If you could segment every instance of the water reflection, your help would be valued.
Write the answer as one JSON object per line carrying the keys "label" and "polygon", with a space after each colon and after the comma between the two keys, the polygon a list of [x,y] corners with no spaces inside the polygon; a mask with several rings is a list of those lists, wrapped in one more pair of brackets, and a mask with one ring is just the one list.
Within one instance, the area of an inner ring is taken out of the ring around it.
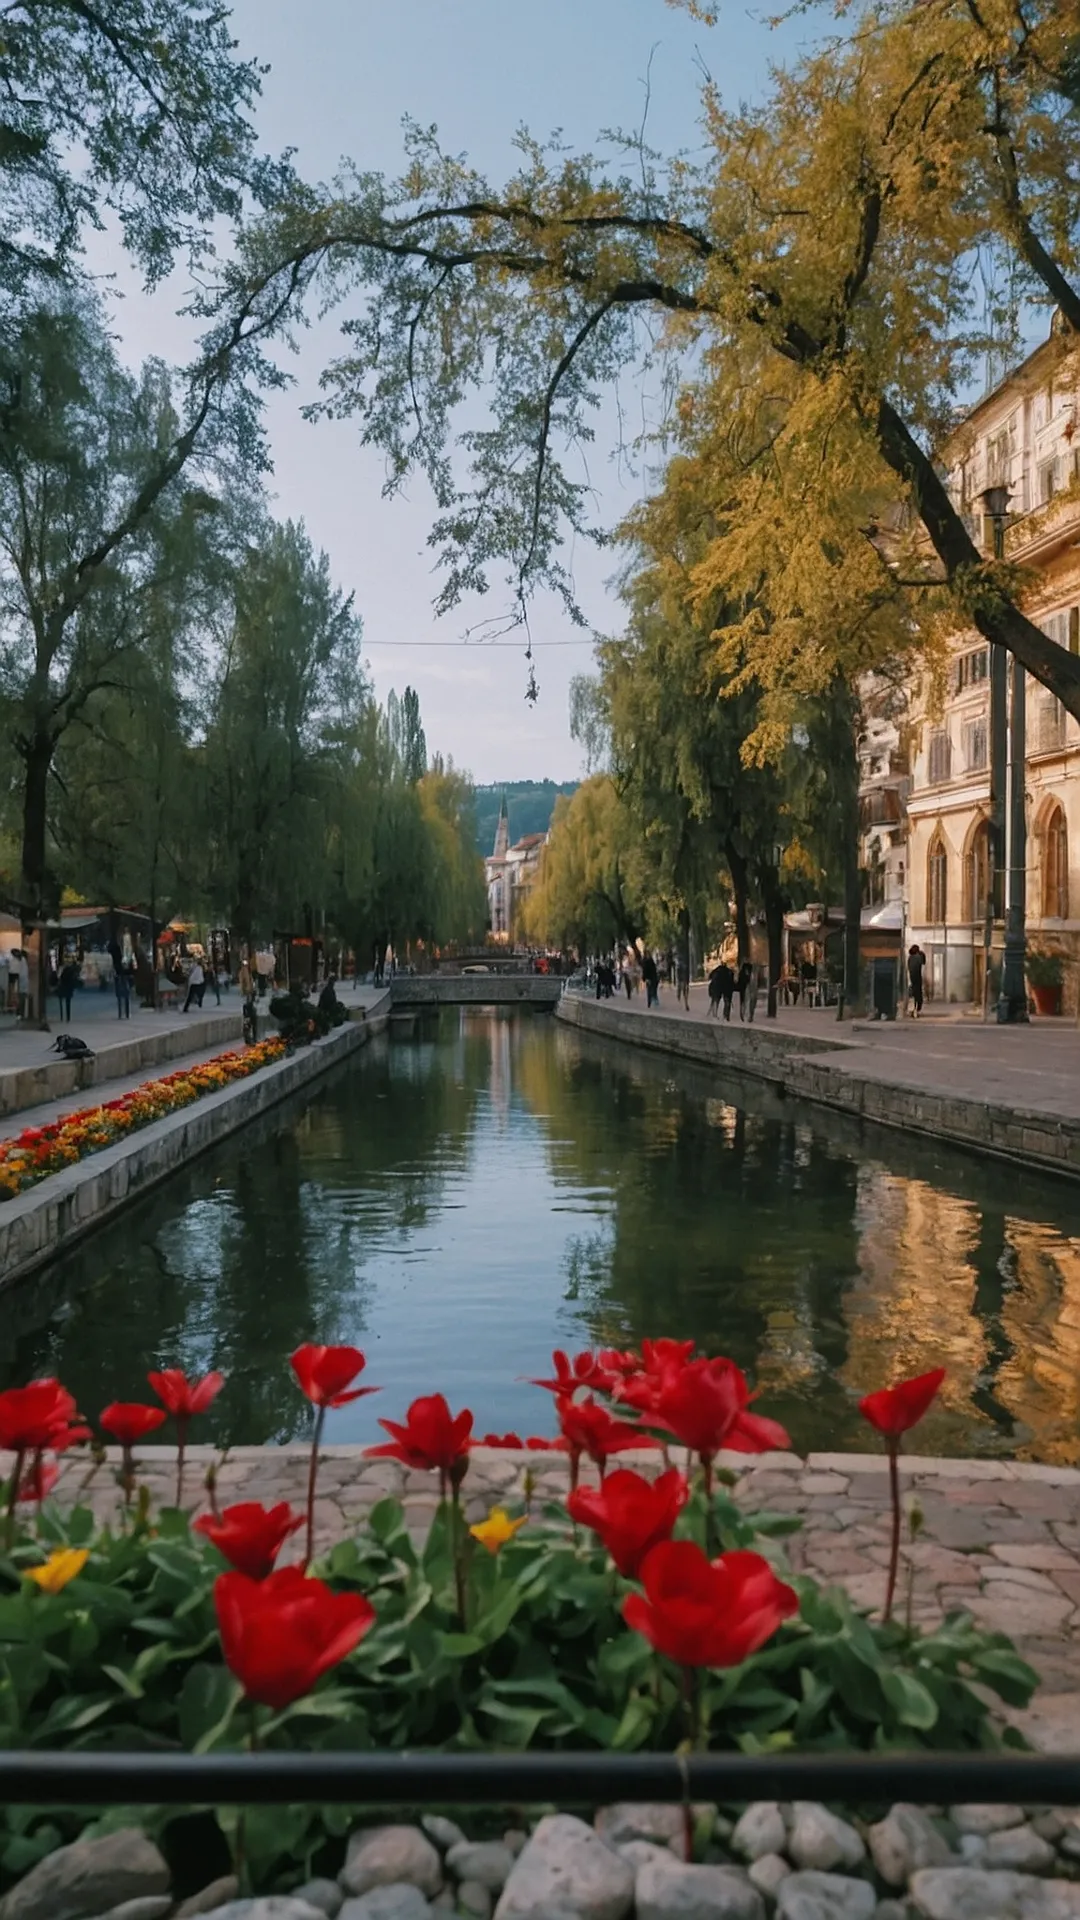
{"label": "water reflection", "polygon": [[111,1397],[132,1397],[149,1365],[220,1366],[230,1381],[215,1410],[216,1436],[238,1442],[287,1439],[305,1431],[305,1410],[283,1360],[300,1339],[358,1340],[384,1393],[335,1414],[331,1438],[375,1438],[377,1416],[436,1386],[474,1407],[480,1427],[550,1429],[550,1403],[519,1377],[540,1370],[553,1343],[637,1341],[643,1334],[692,1334],[705,1349],[730,1352],[756,1377],[768,1410],[786,1422],[800,1448],[863,1445],[857,1396],[899,1374],[948,1364],[947,1390],[917,1436],[925,1450],[1080,1460],[1080,1199],[1071,1188],[972,1160],[782,1099],[772,1090],[634,1055],[558,1028],[548,1017],[470,1011],[418,1026],[410,1037],[375,1044],[304,1104],[282,1109],[176,1179],[45,1274],[6,1295],[3,1383],[57,1370],[91,1413]]}

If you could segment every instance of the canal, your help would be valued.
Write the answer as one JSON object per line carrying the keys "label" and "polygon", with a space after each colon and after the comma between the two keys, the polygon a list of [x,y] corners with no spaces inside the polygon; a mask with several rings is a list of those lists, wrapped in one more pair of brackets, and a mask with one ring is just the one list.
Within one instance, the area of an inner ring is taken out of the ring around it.
{"label": "canal", "polygon": [[550,1016],[463,1009],[424,1019],[408,1037],[379,1039],[292,1107],[284,1106],[179,1174],[75,1251],[3,1296],[2,1386],[57,1372],[92,1416],[110,1399],[142,1398],[148,1367],[221,1368],[229,1385],[197,1437],[239,1443],[283,1442],[306,1433],[306,1406],[291,1382],[285,1356],[304,1339],[361,1344],[369,1357],[365,1380],[384,1390],[330,1415],[328,1441],[374,1441],[379,1413],[397,1418],[411,1397],[438,1389],[475,1412],[477,1431],[552,1432],[551,1399],[522,1378],[548,1372],[552,1346],[630,1345],[647,1335],[692,1336],[705,1351],[730,1353],[754,1378],[762,1409],[785,1422],[798,1449],[860,1449],[869,1439],[855,1406],[861,1392],[943,1363],[950,1371],[943,1397],[914,1438],[925,1452],[1080,1461],[1080,1190],[798,1105],[753,1082],[737,1083],[563,1029]]}

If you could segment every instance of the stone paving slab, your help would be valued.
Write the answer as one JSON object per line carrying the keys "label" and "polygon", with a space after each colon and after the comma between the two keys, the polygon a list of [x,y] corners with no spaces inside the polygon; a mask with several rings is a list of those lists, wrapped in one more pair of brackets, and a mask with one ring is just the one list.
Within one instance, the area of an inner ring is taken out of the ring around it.
{"label": "stone paving slab", "polygon": [[[915,1455],[900,1462],[905,1502],[918,1505],[923,1523],[918,1538],[905,1546],[899,1594],[916,1622],[928,1626],[949,1610],[963,1606],[984,1628],[1006,1632],[1042,1675],[1042,1689],[1028,1713],[1011,1715],[1035,1743],[1058,1751],[1080,1748],[1080,1471],[1012,1462],[945,1460]],[[883,1603],[889,1532],[887,1469],[883,1456],[821,1453],[803,1460],[792,1454],[720,1457],[738,1477],[735,1497],[750,1507],[801,1516],[804,1529],[783,1542],[791,1568],[845,1587],[858,1604],[874,1611]],[[438,1500],[435,1477],[384,1459],[370,1460],[358,1446],[324,1447],[321,1456],[316,1523],[320,1550],[362,1525],[373,1504],[388,1493],[402,1498],[414,1537],[422,1538]],[[206,1467],[218,1459],[218,1499],[221,1506],[245,1499],[305,1505],[309,1449],[286,1446],[233,1448],[223,1459],[208,1448],[189,1449],[184,1505],[203,1509]],[[559,1455],[480,1448],[473,1455],[463,1493],[470,1522],[484,1517],[493,1504],[523,1501],[526,1472],[532,1476],[534,1503],[564,1498],[568,1463]],[[62,1502],[89,1501],[101,1521],[117,1519],[121,1500],[113,1477],[119,1454],[111,1450],[107,1464],[96,1468],[74,1458],[64,1462],[57,1493]],[[140,1448],[141,1477],[157,1501],[173,1501],[176,1452],[166,1445]],[[620,1455],[620,1463],[653,1473],[660,1463],[657,1451]]]}

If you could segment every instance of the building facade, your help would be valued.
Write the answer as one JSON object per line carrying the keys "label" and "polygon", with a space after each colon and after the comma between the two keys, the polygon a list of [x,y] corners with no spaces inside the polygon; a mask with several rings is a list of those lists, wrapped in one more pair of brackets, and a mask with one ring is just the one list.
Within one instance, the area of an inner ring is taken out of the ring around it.
{"label": "building facade", "polygon": [[511,846],[509,839],[509,823],[505,795],[501,804],[492,854],[485,859],[489,929],[492,938],[501,944],[514,945],[522,936],[522,911],[524,900],[535,881],[542,851],[548,836],[544,833],[526,835]]}
{"label": "building facade", "polygon": [[[990,650],[976,630],[952,635],[944,697],[927,683],[913,691],[910,734],[911,780],[907,796],[906,909],[908,943],[918,941],[929,957],[929,989],[936,1000],[983,1003],[986,983],[988,896],[992,889],[989,772]],[[980,495],[991,485],[1010,489],[1005,556],[1027,570],[1030,582],[1024,609],[1049,637],[1075,654],[1080,652],[1080,360],[1054,334],[975,408],[943,449],[950,493],[983,553],[993,553],[993,524],[982,510]],[[1065,1011],[1076,1012],[1080,961],[1080,726],[1042,686],[1027,676],[1026,824],[1026,907],[1029,946],[1064,958]],[[991,936],[991,987],[1000,956],[1000,927]]]}

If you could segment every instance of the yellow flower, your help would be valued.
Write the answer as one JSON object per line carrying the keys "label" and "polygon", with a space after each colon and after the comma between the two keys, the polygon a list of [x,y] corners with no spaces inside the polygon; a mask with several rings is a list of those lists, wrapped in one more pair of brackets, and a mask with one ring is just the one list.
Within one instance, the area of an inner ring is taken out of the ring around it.
{"label": "yellow flower", "polygon": [[43,1565],[25,1570],[25,1577],[33,1581],[45,1592],[52,1594],[58,1593],[81,1572],[89,1557],[89,1550],[68,1548],[54,1551]]}
{"label": "yellow flower", "polygon": [[485,1521],[470,1527],[469,1531],[490,1553],[497,1554],[502,1546],[512,1539],[519,1529],[526,1524],[526,1518],[511,1519],[505,1509],[497,1507],[492,1509]]}

